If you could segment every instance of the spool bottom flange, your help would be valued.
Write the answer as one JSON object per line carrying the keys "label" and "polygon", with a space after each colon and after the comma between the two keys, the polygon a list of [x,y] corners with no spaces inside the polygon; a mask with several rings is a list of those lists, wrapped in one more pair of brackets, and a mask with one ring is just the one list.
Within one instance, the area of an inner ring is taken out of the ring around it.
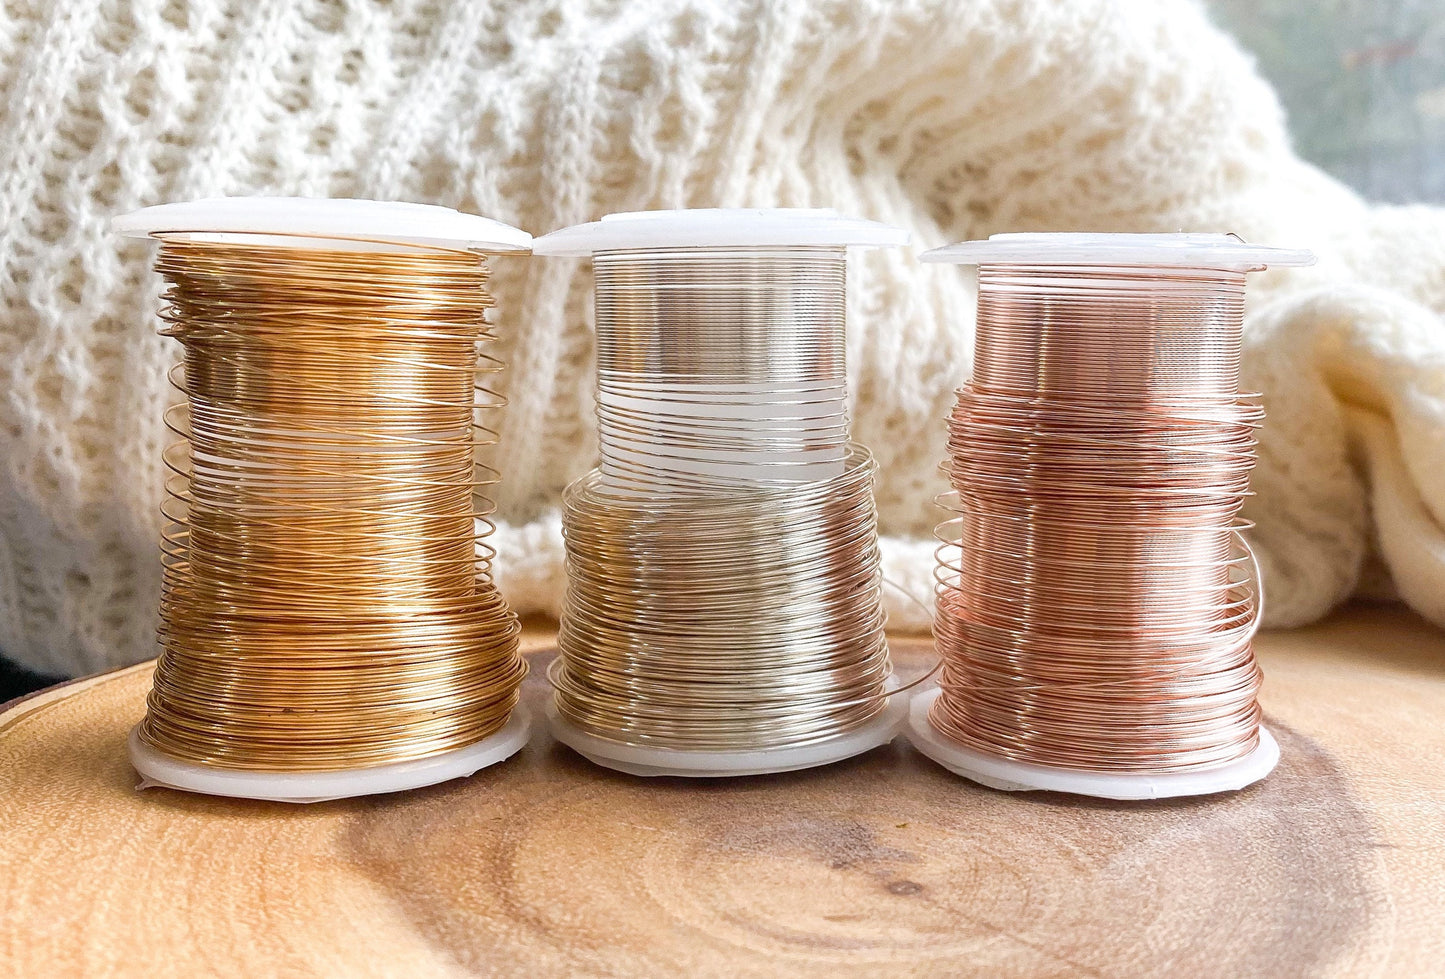
{"label": "spool bottom flange", "polygon": [[500,730],[476,743],[438,755],[420,759],[346,771],[316,772],[254,772],[215,768],[175,759],[139,741],[139,725],[131,731],[128,741],[130,760],[142,779],[138,789],[162,787],[209,795],[293,803],[308,803],[409,790],[464,777],[511,757],[527,743],[532,723],[526,709],[518,705]]}
{"label": "spool bottom flange", "polygon": [[701,778],[746,776],[778,773],[813,768],[845,760],[888,743],[896,736],[908,710],[908,698],[892,695],[884,710],[864,725],[840,735],[811,745],[744,751],[685,750],[622,743],[590,734],[560,715],[552,698],[547,701],[546,718],[554,737],[595,764],[631,775],[644,777],[673,776]]}
{"label": "spool bottom flange", "polygon": [[1266,777],[1275,767],[1281,754],[1277,743],[1269,731],[1261,726],[1258,747],[1242,758],[1222,766],[1199,771],[1158,774],[1089,772],[1060,769],[1006,759],[966,747],[941,735],[929,721],[928,712],[941,692],[938,687],[929,687],[911,699],[906,728],[910,742],[922,753],[955,774],[988,787],[1005,791],[1054,791],[1101,798],[1133,801],[1203,795],[1240,790]]}

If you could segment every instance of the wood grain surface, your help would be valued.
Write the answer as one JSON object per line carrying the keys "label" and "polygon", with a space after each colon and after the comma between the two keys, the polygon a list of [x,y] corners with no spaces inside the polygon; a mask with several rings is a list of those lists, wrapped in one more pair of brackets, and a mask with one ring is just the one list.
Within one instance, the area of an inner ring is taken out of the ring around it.
{"label": "wood grain surface", "polygon": [[[1157,976],[1424,975],[1445,971],[1445,637],[1398,608],[1358,606],[1314,628],[1261,637],[1267,715],[1285,753],[1279,770],[1261,785],[1231,796],[1141,804],[1107,803],[1046,794],[1012,795],[976,788],[933,765],[901,741],[825,770],[728,781],[640,780],[594,768],[540,732],[518,758],[467,779],[407,794],[305,806],[229,801],[162,790],[136,791],[123,740],[143,710],[149,665],[54,689],[8,707],[0,719],[0,976],[115,975],[806,975]],[[527,635],[535,669],[526,696],[540,705],[551,634],[534,628]],[[927,641],[897,639],[894,651],[906,665],[927,657]]]}

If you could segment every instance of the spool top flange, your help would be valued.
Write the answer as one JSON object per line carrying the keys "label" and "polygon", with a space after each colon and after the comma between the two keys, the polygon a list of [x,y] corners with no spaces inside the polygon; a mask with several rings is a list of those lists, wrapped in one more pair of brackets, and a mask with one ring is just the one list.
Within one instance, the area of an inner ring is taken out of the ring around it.
{"label": "spool top flange", "polygon": [[533,250],[538,255],[566,257],[586,256],[599,252],[639,249],[774,246],[886,247],[907,245],[910,236],[905,230],[878,222],[847,217],[830,208],[701,208],[613,213],[605,216],[601,220],[560,229],[536,239]]}
{"label": "spool top flange", "polygon": [[457,248],[493,254],[530,251],[532,238],[527,232],[495,220],[439,206],[389,201],[279,197],[227,197],[164,204],[145,208],[111,219],[111,231],[130,237],[166,236],[195,241],[287,247],[343,246],[361,250],[387,250],[403,247]]}
{"label": "spool top flange", "polygon": [[985,264],[1005,264],[1085,266],[1143,266],[1259,270],[1269,267],[1310,266],[1316,259],[1310,250],[1253,245],[1231,234],[1185,233],[1007,233],[932,249],[920,255],[920,261],[974,265]]}

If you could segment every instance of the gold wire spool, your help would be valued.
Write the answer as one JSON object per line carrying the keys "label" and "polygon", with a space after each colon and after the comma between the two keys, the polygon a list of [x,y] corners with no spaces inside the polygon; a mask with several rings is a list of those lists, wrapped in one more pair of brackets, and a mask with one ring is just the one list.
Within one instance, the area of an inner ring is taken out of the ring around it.
{"label": "gold wire spool", "polygon": [[885,709],[891,670],[884,628],[871,456],[848,440],[844,350],[845,251],[843,247],[751,246],[747,247],[617,249],[595,255],[600,466],[567,489],[563,524],[568,556],[568,589],[551,677],[557,715],[587,735],[623,744],[690,752],[751,752],[801,748],[838,738],[876,721]]}
{"label": "gold wire spool", "polygon": [[947,472],[954,491],[939,500],[957,516],[941,524],[935,635],[944,666],[929,717],[934,728],[956,744],[1011,761],[1074,771],[1164,774],[1201,771],[1232,764],[1260,746],[1259,673],[1250,647],[1258,616],[1258,583],[1245,578],[1238,512],[1246,493],[1261,409],[1238,393],[1244,270],[1138,267],[997,265],[981,264],[975,369],[950,418]]}
{"label": "gold wire spool", "polygon": [[527,666],[518,651],[519,624],[490,579],[491,551],[477,545],[491,530],[489,505],[474,494],[497,477],[475,463],[476,445],[496,440],[476,419],[502,401],[477,385],[477,375],[502,369],[477,346],[490,340],[486,268],[476,253],[453,249],[221,243],[180,236],[163,240],[156,267],[167,279],[163,334],[179,340],[185,355],[170,377],[186,400],[167,412],[167,423],[181,440],[169,448],[159,660],[139,741],[173,759],[220,769],[279,773],[340,771],[429,758],[483,740],[506,724]]}

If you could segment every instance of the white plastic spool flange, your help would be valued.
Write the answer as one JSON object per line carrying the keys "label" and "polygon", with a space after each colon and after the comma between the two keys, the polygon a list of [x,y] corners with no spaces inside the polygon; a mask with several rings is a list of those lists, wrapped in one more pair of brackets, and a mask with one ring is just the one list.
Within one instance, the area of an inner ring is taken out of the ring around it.
{"label": "white plastic spool flange", "polygon": [[[941,691],[933,685],[913,696],[907,724],[908,739],[924,754],[956,774],[992,788],[1008,791],[1053,791],[1120,800],[1138,800],[1200,795],[1239,790],[1267,776],[1277,764],[1281,753],[1273,736],[1261,725],[1258,746],[1246,756],[1226,765],[1200,771],[1162,774],[1086,772],[1029,764],[970,749],[941,735],[928,720],[929,710]],[[1310,250],[1252,245],[1228,234],[1015,233],[936,248],[920,256],[921,261],[958,264],[1113,267],[1132,266],[1243,270],[1312,265],[1316,259]]]}
{"label": "white plastic spool flange", "polygon": [[462,249],[493,254],[530,251],[532,237],[527,232],[491,219],[438,206],[389,201],[263,197],[227,197],[163,204],[145,208],[111,219],[111,231],[130,237],[166,236],[183,240],[259,244],[275,247],[314,247],[320,242],[331,248],[362,250],[408,250],[412,248]]}
{"label": "white plastic spool flange", "polygon": [[1016,761],[969,748],[939,734],[927,715],[941,691],[935,686],[925,689],[913,697],[906,727],[908,738],[919,751],[953,773],[986,786],[1003,791],[1052,791],[1118,800],[1141,800],[1203,795],[1240,790],[1264,778],[1276,767],[1280,757],[1279,746],[1268,730],[1260,726],[1258,747],[1242,758],[1222,766],[1195,771],[1159,774],[1092,772],[1049,767]]}
{"label": "white plastic spool flange", "polygon": [[533,253],[545,256],[582,257],[608,251],[665,248],[710,248],[760,246],[785,246],[886,247],[907,245],[910,236],[905,230],[874,221],[844,217],[831,208],[703,208],[613,213],[598,221],[563,228],[535,239]]}
{"label": "white plastic spool flange", "polygon": [[162,787],[210,795],[280,802],[308,803],[409,790],[464,777],[512,757],[528,742],[531,726],[529,711],[519,705],[514,709],[502,729],[479,742],[432,757],[365,768],[320,772],[263,772],[222,769],[178,760],[139,741],[139,725],[131,731],[128,741],[130,760],[142,779],[138,789]]}
{"label": "white plastic spool flange", "polygon": [[741,751],[685,750],[625,743],[592,735],[559,714],[554,698],[550,698],[544,711],[551,731],[555,738],[597,765],[635,776],[726,777],[771,774],[813,768],[842,761],[889,743],[896,737],[908,711],[908,697],[897,694],[897,679],[889,678],[889,699],[883,710],[863,726],[810,745]]}
{"label": "white plastic spool flange", "polygon": [[1310,250],[1253,245],[1229,234],[1185,233],[1010,233],[936,248],[922,254],[919,259],[924,262],[976,265],[981,264],[1047,266],[1131,266],[1258,270],[1271,266],[1283,267],[1312,265],[1316,259]]}
{"label": "white plastic spool flange", "polygon": [[[459,249],[492,254],[527,252],[533,239],[527,232],[491,219],[438,206],[385,201],[295,198],[229,197],[156,205],[113,218],[110,230],[129,237],[162,237],[193,241],[301,248],[322,245],[327,248],[364,251],[408,251],[419,248]],[[501,730],[478,742],[431,758],[366,768],[310,773],[237,771],[199,765],[171,757],[140,742],[136,729],[128,739],[130,759],[142,778],[139,788],[162,787],[213,795],[286,802],[312,802],[407,790],[467,776],[512,756],[526,744],[530,731],[530,715],[519,705]]]}

